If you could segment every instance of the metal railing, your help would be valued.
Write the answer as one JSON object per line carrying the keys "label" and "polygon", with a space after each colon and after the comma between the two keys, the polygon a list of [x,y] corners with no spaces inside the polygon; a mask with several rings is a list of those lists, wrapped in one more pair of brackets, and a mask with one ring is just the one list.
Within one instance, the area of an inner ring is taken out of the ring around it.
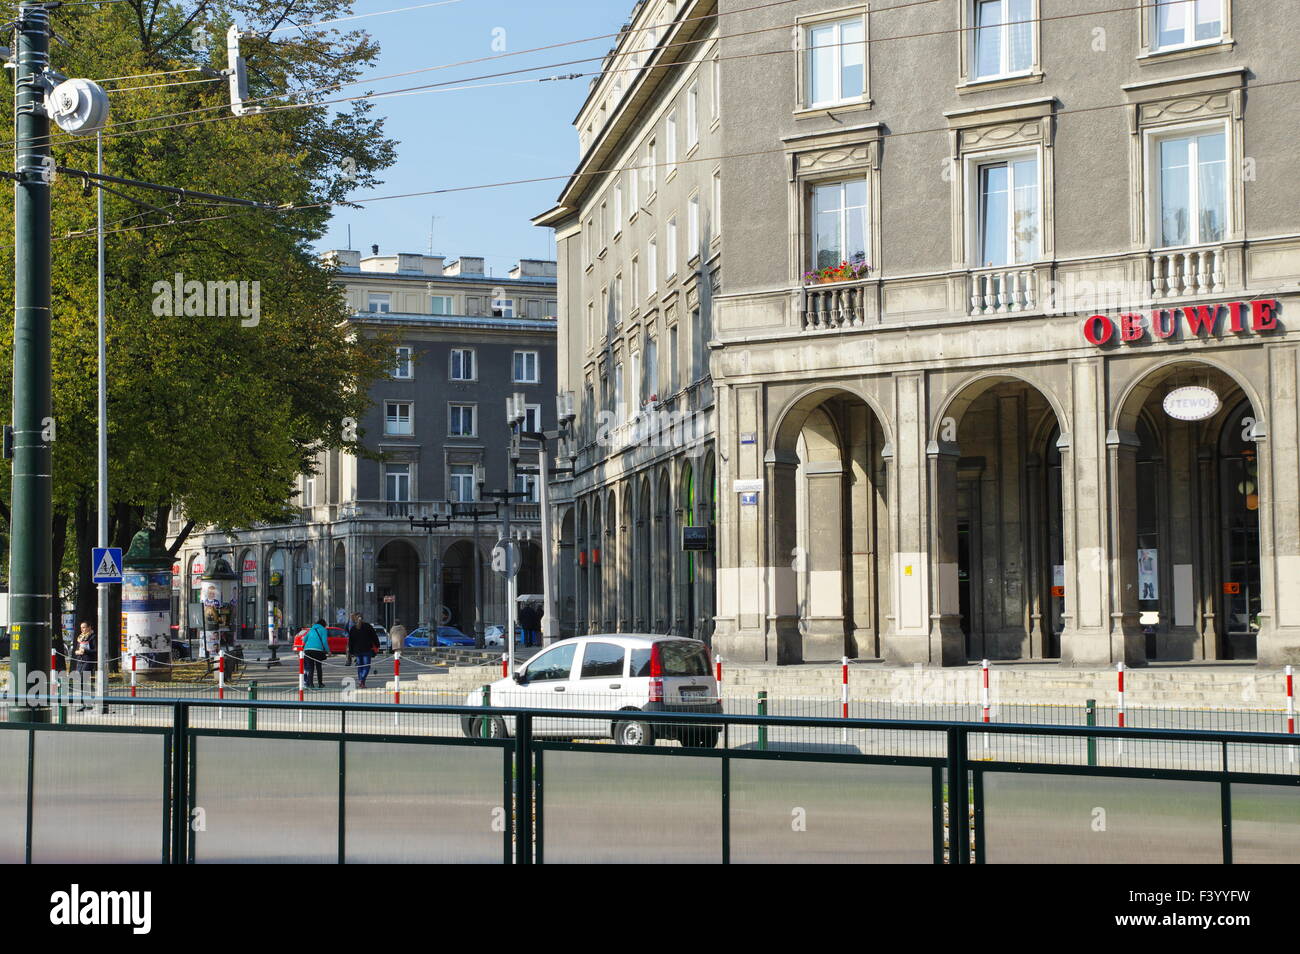
{"label": "metal railing", "polygon": [[361,702],[114,698],[95,724],[0,722],[0,861],[203,862],[487,861],[499,863],[697,861],[1033,862],[1292,861],[1300,801],[1300,736],[1272,733],[651,711],[385,704]]}

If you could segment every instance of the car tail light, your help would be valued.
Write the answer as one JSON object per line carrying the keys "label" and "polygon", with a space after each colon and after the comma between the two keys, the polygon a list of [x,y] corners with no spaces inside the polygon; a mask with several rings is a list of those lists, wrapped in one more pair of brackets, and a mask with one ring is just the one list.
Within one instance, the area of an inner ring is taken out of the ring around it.
{"label": "car tail light", "polygon": [[663,669],[660,643],[653,643],[651,648],[650,665],[650,692],[649,701],[662,703],[664,700]]}

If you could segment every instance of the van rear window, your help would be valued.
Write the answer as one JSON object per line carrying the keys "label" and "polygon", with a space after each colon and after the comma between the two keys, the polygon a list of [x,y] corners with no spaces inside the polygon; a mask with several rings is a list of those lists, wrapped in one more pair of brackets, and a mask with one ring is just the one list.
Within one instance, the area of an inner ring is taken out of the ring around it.
{"label": "van rear window", "polygon": [[[709,666],[707,650],[702,644],[688,641],[665,641],[657,644],[660,650],[664,676],[709,676]],[[647,649],[634,649],[631,653],[630,675],[646,677],[650,676],[650,661],[651,651]]]}

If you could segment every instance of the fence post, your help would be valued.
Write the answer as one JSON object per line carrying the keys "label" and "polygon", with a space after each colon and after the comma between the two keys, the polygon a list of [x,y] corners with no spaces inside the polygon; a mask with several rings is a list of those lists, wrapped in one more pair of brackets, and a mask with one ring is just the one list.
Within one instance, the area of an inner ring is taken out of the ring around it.
{"label": "fence post", "polygon": [[[1091,727],[1096,725],[1096,699],[1087,699],[1085,711],[1086,719],[1086,725]],[[1087,764],[1090,766],[1096,766],[1096,740],[1095,736],[1089,735],[1087,738]]]}
{"label": "fence post", "polygon": [[[763,716],[767,715],[767,690],[758,690],[758,715]],[[767,728],[765,724],[758,727],[758,750],[765,750],[767,746]]]}
{"label": "fence post", "polygon": [[531,864],[533,859],[534,806],[532,797],[531,726],[531,714],[525,711],[516,716],[516,799],[518,824],[517,833],[516,864]]}
{"label": "fence post", "polygon": [[[248,727],[249,731],[256,731],[257,726],[256,709],[250,707],[248,714]],[[258,683],[255,681],[251,681],[249,686],[248,693],[249,700],[253,701],[257,701],[257,695]]]}
{"label": "fence post", "polygon": [[949,864],[969,864],[970,841],[969,796],[967,785],[966,738],[963,728],[950,727],[947,734],[948,754]]}
{"label": "fence post", "polygon": [[171,848],[171,864],[186,864],[186,851],[188,843],[189,819],[189,788],[188,767],[189,763],[188,708],[184,702],[176,702],[173,706],[173,763],[172,767],[173,781]]}
{"label": "fence post", "polygon": [[[490,738],[490,733],[489,716],[485,713],[480,722],[480,737],[485,739]],[[491,707],[490,694],[490,685],[486,684],[481,687],[481,705],[484,709]]]}
{"label": "fence post", "polygon": [[[841,663],[841,717],[845,719],[849,718],[849,661],[847,656],[842,656]],[[848,743],[848,729],[846,725],[842,730],[842,742]]]}

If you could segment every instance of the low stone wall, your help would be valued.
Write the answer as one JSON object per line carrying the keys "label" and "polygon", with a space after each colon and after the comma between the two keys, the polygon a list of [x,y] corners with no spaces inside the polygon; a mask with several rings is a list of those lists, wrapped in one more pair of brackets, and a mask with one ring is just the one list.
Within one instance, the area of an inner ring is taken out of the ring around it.
{"label": "low stone wall", "polygon": [[[1215,665],[1152,667],[1125,671],[1126,704],[1132,707],[1285,708],[1285,677],[1282,670],[1261,669],[1253,665],[1228,663]],[[1104,707],[1116,704],[1117,671],[1068,669],[1049,664],[994,665],[990,669],[990,693],[993,704],[1031,704],[1082,705],[1091,698]],[[849,694],[851,699],[915,703],[974,703],[980,700],[981,670],[976,666],[954,669],[889,667],[879,664],[849,664]],[[752,698],[762,689],[772,698],[839,699],[841,691],[841,667],[836,664],[787,666],[730,666],[724,662],[723,696]],[[402,691],[441,691],[464,693],[500,678],[499,668],[453,669],[445,673],[423,673],[402,680]]]}

